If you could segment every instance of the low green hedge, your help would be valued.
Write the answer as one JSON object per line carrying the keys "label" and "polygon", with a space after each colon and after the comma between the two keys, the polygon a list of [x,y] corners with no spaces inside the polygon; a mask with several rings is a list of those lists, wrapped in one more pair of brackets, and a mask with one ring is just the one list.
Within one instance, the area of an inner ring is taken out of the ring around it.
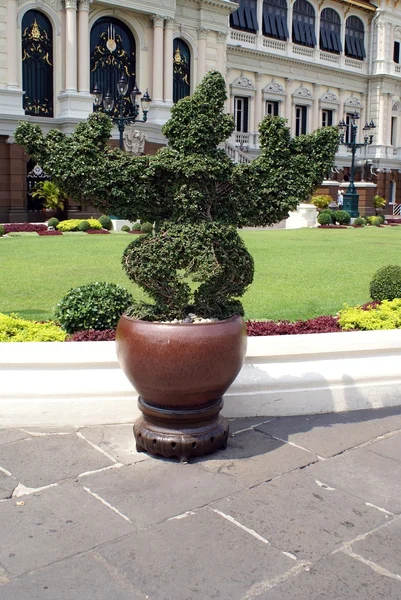
{"label": "low green hedge", "polygon": [[359,306],[353,307],[346,306],[339,314],[339,324],[343,330],[384,330],[397,329],[401,328],[401,299],[399,298],[389,301],[385,300],[381,303],[368,309]]}
{"label": "low green hedge", "polygon": [[58,326],[50,322],[42,323],[26,320],[21,318],[16,315],[10,315],[0,314],[0,342],[62,342],[67,338],[66,333]]}

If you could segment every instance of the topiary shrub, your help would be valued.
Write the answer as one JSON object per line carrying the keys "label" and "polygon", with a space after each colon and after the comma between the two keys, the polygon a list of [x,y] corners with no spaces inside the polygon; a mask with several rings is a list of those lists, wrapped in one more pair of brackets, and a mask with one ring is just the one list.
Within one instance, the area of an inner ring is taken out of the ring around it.
{"label": "topiary shrub", "polygon": [[109,231],[111,231],[113,228],[112,220],[107,216],[106,215],[102,215],[98,220],[100,223],[103,229],[105,229]]}
{"label": "topiary shrub", "polygon": [[128,225],[124,225],[121,227],[121,231],[126,232],[130,232],[131,230],[129,226]]}
{"label": "topiary shrub", "polygon": [[354,221],[354,226],[364,226],[365,224],[365,220],[361,217],[356,217]]}
{"label": "topiary shrub", "polygon": [[57,228],[58,224],[59,224],[59,220],[57,218],[53,217],[48,220],[47,225],[49,227]]}
{"label": "topiary shrub", "polygon": [[325,212],[324,212],[320,214],[319,215],[317,219],[317,220],[320,225],[328,225],[332,224],[332,219],[330,214]]}
{"label": "topiary shrub", "polygon": [[385,223],[385,219],[384,215],[380,214],[376,216],[376,219],[378,219],[382,222],[380,223],[383,224]]}
{"label": "topiary shrub", "polygon": [[330,215],[331,221],[334,225],[336,222],[335,211],[334,211],[331,209],[328,208],[323,210],[318,214],[326,214]]}
{"label": "topiary shrub", "polygon": [[87,220],[90,226],[90,229],[95,230],[101,230],[102,228],[102,226],[99,220],[97,219],[91,218]]}
{"label": "topiary shrub", "polygon": [[350,215],[347,211],[343,210],[337,210],[339,211],[335,211],[335,218],[337,222],[341,225],[345,225],[349,223],[351,219]]}
{"label": "topiary shrub", "polygon": [[80,222],[78,226],[78,230],[81,231],[85,232],[89,230],[90,229],[90,225],[88,221],[86,220],[84,220]]}
{"label": "topiary shrub", "polygon": [[[202,317],[225,318],[244,313],[239,299],[253,280],[254,262],[237,231],[240,227],[273,225],[283,219],[302,202],[307,201],[332,166],[338,146],[338,129],[333,127],[324,127],[310,134],[292,138],[285,119],[266,115],[259,127],[260,155],[249,163],[236,165],[219,146],[229,138],[235,127],[233,117],[225,113],[226,83],[221,74],[210,70],[192,95],[182,99],[172,107],[170,120],[162,128],[168,144],[153,156],[132,156],[108,145],[113,122],[101,111],[90,115],[87,121],[78,124],[73,135],[68,136],[55,129],[45,136],[38,125],[22,121],[15,132],[15,139],[77,203],[87,204],[131,222],[138,218],[143,222],[157,223],[157,235],[139,235],[124,252],[123,265],[128,277],[146,291],[154,303],[135,303],[128,313],[137,318],[160,321],[180,318],[192,311]],[[198,285],[194,292],[188,282],[191,277]]]}
{"label": "topiary shrub", "polygon": [[138,220],[136,220],[132,225],[132,231],[140,231],[141,229],[141,222]]}
{"label": "topiary shrub", "polygon": [[401,298],[401,266],[397,265],[389,265],[381,268],[375,273],[370,283],[370,297],[375,301],[392,300],[396,298]]}
{"label": "topiary shrub", "polygon": [[332,201],[332,200],[331,196],[327,195],[317,195],[312,197],[311,201],[312,205],[313,203],[317,209],[326,209]]}
{"label": "topiary shrub", "polygon": [[144,222],[140,227],[140,231],[143,233],[147,234],[151,234],[153,230],[153,224],[149,222]]}
{"label": "topiary shrub", "polygon": [[63,329],[69,333],[74,333],[78,331],[93,329],[98,330],[102,330],[115,328],[120,317],[129,307],[133,301],[131,294],[123,287],[112,283],[100,282],[97,282],[74,288],[69,291],[56,306],[55,313],[55,317],[60,323]]}
{"label": "topiary shrub", "polygon": [[5,234],[5,228],[4,226],[0,224],[0,237],[4,236]]}
{"label": "topiary shrub", "polygon": [[368,225],[373,225],[373,222],[376,217],[374,216],[368,216],[366,219]]}
{"label": "topiary shrub", "polygon": [[0,314],[0,342],[63,342],[66,338],[66,333],[58,326],[51,322],[41,323],[23,319],[15,315],[10,315]]}
{"label": "topiary shrub", "polygon": [[60,222],[57,226],[57,229],[63,232],[70,232],[77,231],[79,230],[79,226],[82,221],[81,219],[68,219],[70,220],[65,220]]}
{"label": "topiary shrub", "polygon": [[383,222],[381,218],[378,216],[374,217],[373,216],[371,223],[372,225],[378,227],[382,226]]}

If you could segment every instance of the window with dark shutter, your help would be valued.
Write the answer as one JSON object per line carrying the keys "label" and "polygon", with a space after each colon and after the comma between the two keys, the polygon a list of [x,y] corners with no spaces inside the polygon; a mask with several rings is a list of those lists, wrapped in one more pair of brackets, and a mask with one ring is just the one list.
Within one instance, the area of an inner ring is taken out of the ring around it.
{"label": "window with dark shutter", "polygon": [[175,38],[173,46],[173,102],[176,103],[181,99],[190,95],[191,63],[190,50],[186,42],[179,38]]}
{"label": "window with dark shutter", "polygon": [[265,113],[266,115],[277,116],[279,115],[279,102],[277,101],[272,101],[268,100],[267,102],[266,100],[266,109]]}
{"label": "window with dark shutter", "polygon": [[300,135],[306,134],[307,130],[307,114],[308,106],[295,106],[295,136],[297,137]]}
{"label": "window with dark shutter", "polygon": [[257,0],[233,0],[239,5],[238,9],[230,15],[230,26],[235,29],[256,33],[258,32],[257,9]]}
{"label": "window with dark shutter", "polygon": [[322,110],[322,127],[331,126],[332,126],[333,122],[333,110],[332,110],[326,109],[328,110]]}
{"label": "window with dark shutter", "polygon": [[22,83],[24,92],[23,103],[25,114],[44,117],[53,117],[53,35],[52,26],[48,18],[41,11],[29,10],[24,15],[22,22]]}
{"label": "window with dark shutter", "polygon": [[234,99],[234,116],[236,131],[246,133],[248,132],[249,108],[249,98],[245,97],[237,97],[237,95]]}
{"label": "window with dark shutter", "polygon": [[315,12],[313,6],[306,0],[296,0],[294,4],[293,13],[292,41],[297,44],[313,47],[316,46],[315,23]]}
{"label": "window with dark shutter", "polygon": [[397,64],[401,63],[400,62],[400,43],[399,41],[395,41],[394,44],[393,57],[393,61]]}
{"label": "window with dark shutter", "polygon": [[321,12],[320,31],[320,49],[329,52],[338,54],[342,51],[341,36],[341,19],[337,12],[330,8],[326,8]]}
{"label": "window with dark shutter", "polygon": [[284,40],[288,40],[289,34],[287,24],[287,4],[286,0],[264,0],[263,5],[263,36]]}
{"label": "window with dark shutter", "polygon": [[366,56],[364,44],[364,29],[363,22],[357,16],[350,16],[346,21],[345,44],[345,52],[346,56],[359,60],[363,60]]}

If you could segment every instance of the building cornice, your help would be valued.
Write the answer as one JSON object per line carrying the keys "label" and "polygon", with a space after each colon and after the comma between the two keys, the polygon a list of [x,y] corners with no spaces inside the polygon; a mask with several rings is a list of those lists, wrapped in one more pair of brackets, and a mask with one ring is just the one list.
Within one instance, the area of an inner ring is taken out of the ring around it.
{"label": "building cornice", "polygon": [[202,7],[203,6],[207,7],[211,6],[217,8],[219,8],[225,12],[229,15],[233,12],[238,9],[238,3],[230,0],[187,0],[187,3],[195,4]]}
{"label": "building cornice", "polygon": [[377,7],[371,4],[369,1],[365,0],[339,0],[340,3],[343,4],[357,7],[369,13],[374,13],[377,9]]}

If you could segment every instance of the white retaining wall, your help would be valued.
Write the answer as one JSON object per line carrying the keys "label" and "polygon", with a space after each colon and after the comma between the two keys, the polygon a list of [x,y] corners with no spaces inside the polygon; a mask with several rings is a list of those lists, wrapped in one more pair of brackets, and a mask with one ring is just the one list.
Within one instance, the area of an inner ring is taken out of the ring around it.
{"label": "white retaining wall", "polygon": [[[241,372],[225,396],[224,414],[229,417],[282,416],[331,412],[401,405],[401,330],[390,331],[358,332],[248,338],[248,348],[246,360]],[[136,404],[136,394],[120,368],[116,356],[114,342],[72,342],[68,343],[0,343],[0,427],[83,425],[132,422],[139,414]]]}

